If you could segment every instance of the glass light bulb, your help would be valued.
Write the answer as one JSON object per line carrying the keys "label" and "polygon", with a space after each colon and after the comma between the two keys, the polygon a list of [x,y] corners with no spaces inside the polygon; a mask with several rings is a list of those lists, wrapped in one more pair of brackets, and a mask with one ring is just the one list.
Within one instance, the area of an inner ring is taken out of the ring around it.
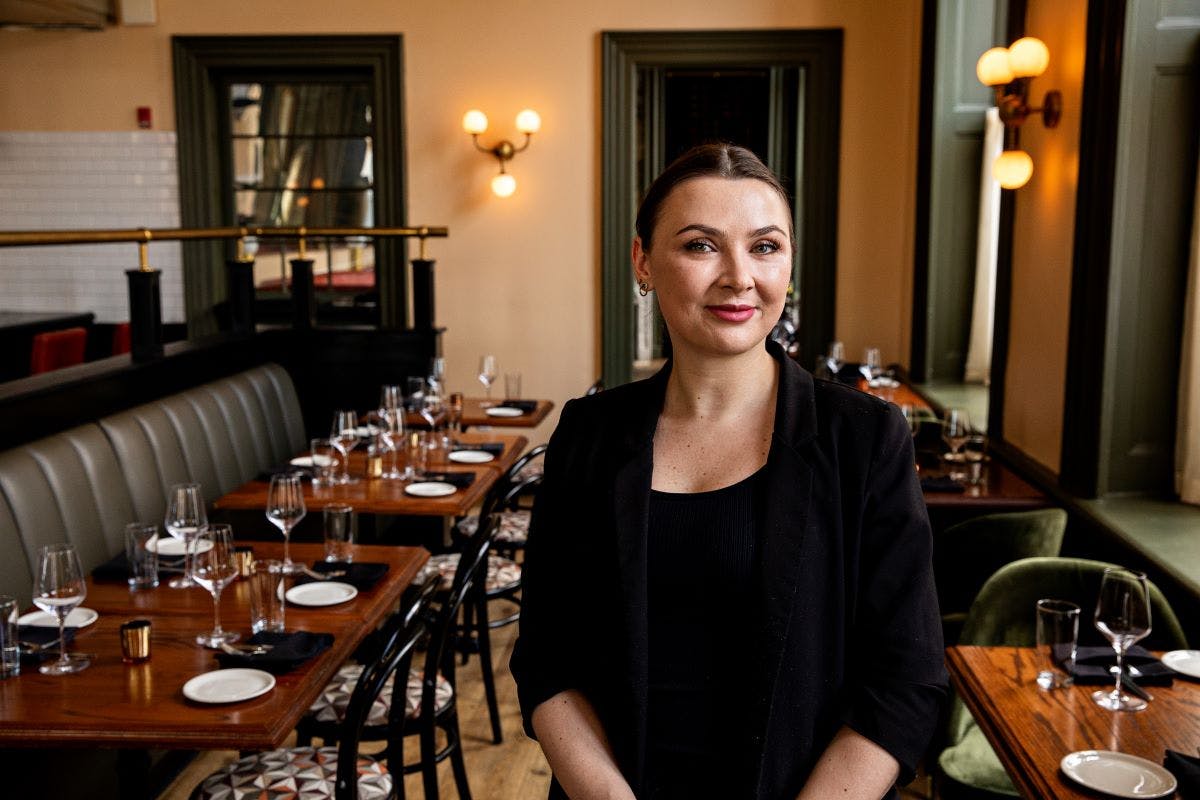
{"label": "glass light bulb", "polygon": [[1041,40],[1034,37],[1024,37],[1014,42],[1008,49],[1010,66],[1014,77],[1036,77],[1042,75],[1049,63],[1050,55],[1047,47]]}
{"label": "glass light bulb", "polygon": [[491,186],[493,193],[499,197],[509,197],[515,192],[516,186],[515,178],[511,174],[501,173],[496,176],[492,179]]}
{"label": "glass light bulb", "polygon": [[465,113],[462,120],[462,126],[465,132],[475,135],[484,133],[487,129],[488,125],[488,120],[486,116],[483,112],[473,108]]}
{"label": "glass light bulb", "polygon": [[528,134],[536,133],[540,130],[541,122],[540,115],[535,111],[531,109],[524,109],[517,114],[516,121],[516,127],[521,133]]}
{"label": "glass light bulb", "polygon": [[1031,178],[1033,171],[1033,163],[1031,158],[1026,152],[1018,150],[1007,150],[1002,152],[993,163],[992,173],[1003,189],[1017,189],[1025,185]]}
{"label": "glass light bulb", "polygon": [[1012,68],[1009,61],[1009,51],[1002,47],[995,47],[984,52],[977,61],[976,70],[978,79],[986,86],[995,86],[1007,84],[1012,81],[1014,77]]}

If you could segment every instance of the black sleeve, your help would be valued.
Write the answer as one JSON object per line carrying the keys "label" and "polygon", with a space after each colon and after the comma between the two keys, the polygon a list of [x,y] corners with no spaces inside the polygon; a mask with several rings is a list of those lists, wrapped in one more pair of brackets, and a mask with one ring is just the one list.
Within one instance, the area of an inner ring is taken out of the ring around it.
{"label": "black sleeve", "polygon": [[939,613],[932,569],[932,538],[926,509],[914,463],[913,443],[908,428],[895,406],[890,404],[875,446],[864,508],[856,618],[853,632],[852,653],[856,666],[854,693],[844,722],[852,729],[884,748],[898,760],[901,769],[900,784],[908,783],[933,734],[948,685]]}
{"label": "black sleeve", "polygon": [[536,739],[531,722],[532,711],[541,703],[564,690],[581,687],[585,680],[582,671],[587,662],[584,652],[584,631],[578,614],[582,600],[579,588],[571,577],[580,575],[577,540],[572,534],[578,523],[572,523],[570,488],[582,476],[568,477],[568,456],[576,448],[573,401],[566,403],[545,455],[543,482],[534,505],[523,567],[522,602],[518,636],[510,662],[511,672],[516,682],[525,733]]}

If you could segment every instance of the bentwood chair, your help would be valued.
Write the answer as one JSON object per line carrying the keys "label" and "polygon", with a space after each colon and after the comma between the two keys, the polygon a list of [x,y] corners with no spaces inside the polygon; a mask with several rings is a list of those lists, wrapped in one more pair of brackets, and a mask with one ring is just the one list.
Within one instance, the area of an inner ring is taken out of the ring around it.
{"label": "bentwood chair", "polygon": [[385,645],[378,659],[357,673],[347,697],[335,739],[336,748],[327,741],[323,747],[299,746],[249,755],[205,778],[192,795],[194,800],[227,800],[244,797],[281,797],[330,798],[337,800],[362,800],[405,796],[402,775],[394,774],[396,765],[403,764],[403,735],[400,728],[388,729],[386,759],[392,773],[379,757],[358,753],[359,745],[380,701],[397,673],[407,675],[416,644],[426,631],[426,602],[422,602],[408,614],[394,616],[389,622]]}
{"label": "bentwood chair", "polygon": [[1067,521],[1067,513],[1061,509],[1053,508],[1022,512],[992,514],[975,517],[949,527],[935,535],[933,545],[933,563],[945,644],[950,646],[956,643],[970,607],[987,580],[1004,565],[1024,558],[1057,556],[1060,552]]}
{"label": "bentwood chair", "polygon": [[[959,640],[962,645],[999,646],[1031,646],[1035,645],[1036,601],[1043,598],[1063,599],[1076,603],[1085,612],[1079,631],[1081,644],[1105,644],[1090,623],[1091,609],[1095,608],[1104,569],[1116,565],[1084,559],[1046,557],[1024,559],[1004,566],[987,581],[971,606]],[[952,702],[946,739],[949,745],[938,756],[936,776],[939,796],[945,800],[1011,797],[1019,795],[1001,763],[960,698],[955,696]],[[1142,644],[1149,649],[1179,649],[1187,647],[1186,638],[1175,614],[1158,588],[1150,583],[1152,633]]]}
{"label": "bentwood chair", "polygon": [[[497,521],[493,516],[487,520],[464,549],[451,585],[439,604],[429,604],[419,599],[416,604],[423,609],[437,607],[426,615],[430,635],[423,665],[407,672],[403,702],[394,699],[396,689],[392,683],[385,686],[367,716],[360,735],[361,740],[387,740],[387,761],[395,773],[403,761],[401,746],[396,739],[416,735],[420,742],[420,760],[403,766],[404,774],[421,771],[425,798],[438,798],[437,764],[449,757],[460,799],[470,800],[470,791],[463,756],[456,707],[455,662],[453,644],[459,611],[465,604],[482,602],[482,588],[489,550]],[[353,693],[351,689],[364,667],[348,664],[337,672],[296,730],[298,742],[309,743],[315,735],[327,743],[336,740],[344,729]],[[438,581],[429,581],[420,588],[420,598],[434,597],[439,587]],[[439,729],[444,733],[445,745],[438,750],[436,736]]]}
{"label": "bentwood chair", "polygon": [[51,331],[37,334],[32,337],[30,364],[30,374],[38,374],[83,363],[85,358],[87,331],[84,327],[75,327],[56,331]]}

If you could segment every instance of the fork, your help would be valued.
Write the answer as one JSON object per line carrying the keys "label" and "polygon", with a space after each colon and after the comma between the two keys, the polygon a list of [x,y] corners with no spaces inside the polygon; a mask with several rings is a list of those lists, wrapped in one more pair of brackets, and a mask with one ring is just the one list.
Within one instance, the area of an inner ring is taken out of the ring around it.
{"label": "fork", "polygon": [[56,638],[48,642],[40,644],[22,641],[18,642],[19,649],[31,654],[38,654],[48,650],[60,644],[61,638]]}
{"label": "fork", "polygon": [[274,645],[266,644],[232,644],[228,642],[220,642],[219,646],[221,650],[231,655],[247,655],[251,656],[264,654],[273,649]]}
{"label": "fork", "polygon": [[306,566],[302,566],[302,573],[315,580],[330,580],[336,577],[341,577],[347,575],[347,570],[338,570],[326,572],[318,572]]}

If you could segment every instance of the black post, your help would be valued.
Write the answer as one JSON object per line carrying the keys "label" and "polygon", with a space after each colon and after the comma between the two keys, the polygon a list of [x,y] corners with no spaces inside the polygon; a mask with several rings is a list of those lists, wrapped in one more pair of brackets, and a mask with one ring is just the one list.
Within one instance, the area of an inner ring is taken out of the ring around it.
{"label": "black post", "polygon": [[135,361],[148,361],[163,357],[163,334],[161,316],[160,270],[127,270],[131,334],[131,358]]}
{"label": "black post", "polygon": [[412,259],[413,307],[413,329],[418,330],[428,330],[434,327],[435,294],[434,289],[434,272],[435,260],[427,259]]}
{"label": "black post", "polygon": [[297,258],[290,261],[292,269],[293,327],[297,329],[309,329],[315,327],[317,309],[312,269],[314,261],[310,259],[303,259]]}
{"label": "black post", "polygon": [[229,259],[226,263],[227,270],[228,298],[231,332],[238,334],[252,334],[256,331],[255,308],[255,294],[253,268],[254,260]]}

